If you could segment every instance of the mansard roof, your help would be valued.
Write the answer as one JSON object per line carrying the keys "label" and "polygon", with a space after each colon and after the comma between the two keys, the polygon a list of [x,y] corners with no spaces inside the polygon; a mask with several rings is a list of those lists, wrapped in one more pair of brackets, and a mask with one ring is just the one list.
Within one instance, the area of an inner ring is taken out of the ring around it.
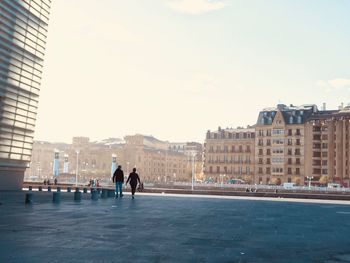
{"label": "mansard roof", "polygon": [[304,124],[309,117],[311,116],[314,111],[318,111],[316,105],[308,104],[299,106],[295,106],[293,105],[287,106],[283,104],[278,104],[277,107],[273,108],[266,108],[261,111],[258,116],[257,125],[271,125],[273,122],[275,118],[278,111],[280,111],[282,114],[284,122],[289,125],[294,124]]}

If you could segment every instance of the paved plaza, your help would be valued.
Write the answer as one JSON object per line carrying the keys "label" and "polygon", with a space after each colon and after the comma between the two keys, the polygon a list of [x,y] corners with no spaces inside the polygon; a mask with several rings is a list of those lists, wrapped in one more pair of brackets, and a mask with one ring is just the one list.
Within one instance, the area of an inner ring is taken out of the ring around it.
{"label": "paved plaza", "polygon": [[101,199],[97,201],[90,200],[90,194],[85,194],[81,202],[73,202],[73,193],[62,193],[60,204],[52,203],[52,193],[44,192],[34,192],[34,205],[24,205],[25,192],[0,192],[0,262],[221,262],[293,262],[297,263],[310,262],[350,262],[350,205],[342,204],[307,203],[286,201],[264,201],[229,198],[153,195],[137,195],[134,201],[126,194],[123,199]]}

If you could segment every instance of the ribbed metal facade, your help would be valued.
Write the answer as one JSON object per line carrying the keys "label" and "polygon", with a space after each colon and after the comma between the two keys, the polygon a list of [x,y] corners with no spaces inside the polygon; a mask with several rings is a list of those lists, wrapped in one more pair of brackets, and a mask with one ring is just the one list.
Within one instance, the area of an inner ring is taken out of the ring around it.
{"label": "ribbed metal facade", "polygon": [[0,0],[0,189],[11,189],[20,188],[23,178],[24,171],[30,162],[39,95],[40,86],[47,33],[47,28],[51,2],[50,0]]}

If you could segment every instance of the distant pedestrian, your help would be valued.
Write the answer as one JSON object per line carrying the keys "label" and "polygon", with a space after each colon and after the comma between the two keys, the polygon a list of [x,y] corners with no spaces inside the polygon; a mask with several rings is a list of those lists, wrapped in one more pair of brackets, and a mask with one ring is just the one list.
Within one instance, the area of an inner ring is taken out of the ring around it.
{"label": "distant pedestrian", "polygon": [[130,184],[132,193],[132,197],[134,200],[134,195],[136,190],[137,184],[137,183],[141,184],[139,176],[136,172],[136,168],[133,168],[133,172],[129,174],[129,176],[127,180],[126,185],[130,180]]}
{"label": "distant pedestrian", "polygon": [[46,179],[45,178],[43,183],[44,183],[45,186],[47,183]]}
{"label": "distant pedestrian", "polygon": [[54,185],[57,185],[58,182],[56,177],[54,180]]}
{"label": "distant pedestrian", "polygon": [[116,186],[116,198],[118,198],[118,192],[120,192],[120,197],[123,197],[122,191],[122,187],[124,182],[124,173],[121,166],[122,165],[118,165],[118,167],[115,171],[112,179],[114,184],[115,182]]}

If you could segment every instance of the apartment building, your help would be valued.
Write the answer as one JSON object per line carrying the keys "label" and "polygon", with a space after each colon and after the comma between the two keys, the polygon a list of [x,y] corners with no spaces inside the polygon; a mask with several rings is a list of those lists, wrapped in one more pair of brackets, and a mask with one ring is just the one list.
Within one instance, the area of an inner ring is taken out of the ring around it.
{"label": "apartment building", "polygon": [[226,181],[230,179],[241,179],[248,183],[252,183],[254,176],[255,140],[255,129],[253,128],[222,129],[219,127],[217,131],[207,131],[204,149],[204,174],[207,180],[210,179],[219,182],[224,180]]}
{"label": "apartment building", "polygon": [[344,108],[342,107],[338,110],[320,111],[313,114],[308,120],[305,125],[305,138],[306,142],[305,146],[305,166],[306,174],[311,177],[313,181],[319,181],[323,183],[334,182],[348,187],[350,183],[350,106]]}
{"label": "apartment building", "polygon": [[304,184],[305,170],[305,122],[317,109],[316,105],[288,106],[280,104],[275,108],[267,108],[261,111],[259,114],[256,126],[255,157],[256,166],[255,183],[264,184],[281,184],[285,182],[293,182],[297,184]]}

